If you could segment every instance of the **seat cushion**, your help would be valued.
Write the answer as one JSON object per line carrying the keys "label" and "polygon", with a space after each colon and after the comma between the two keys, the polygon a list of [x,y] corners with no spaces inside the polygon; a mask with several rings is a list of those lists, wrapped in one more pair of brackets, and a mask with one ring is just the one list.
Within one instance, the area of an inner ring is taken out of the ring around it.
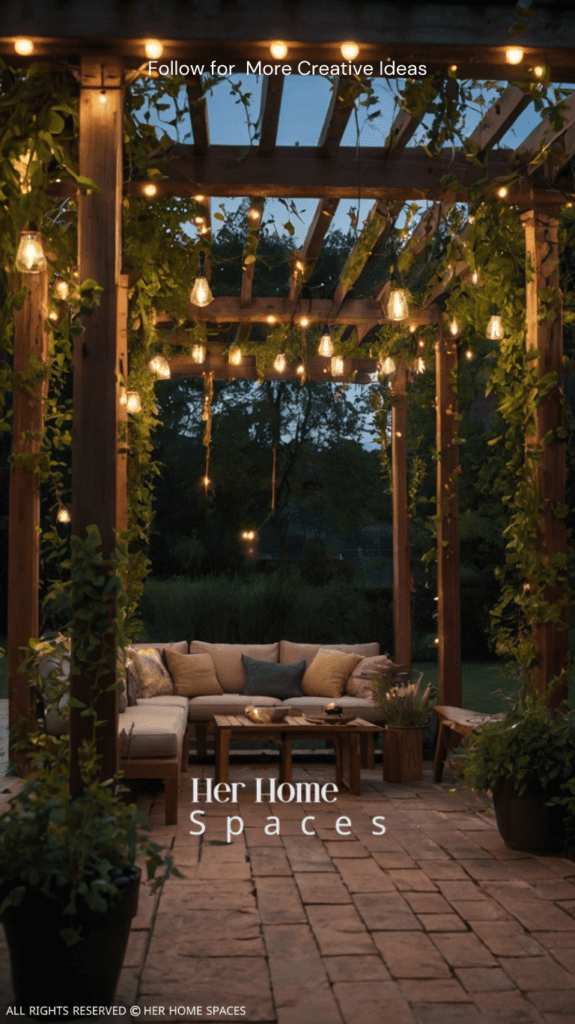
{"label": "seat cushion", "polygon": [[190,643],[189,654],[210,653],[214,663],[217,679],[224,693],[242,693],[247,683],[247,676],[242,661],[242,654],[264,661],[277,663],[279,658],[279,643],[263,645],[223,644],[211,643],[195,640]]}
{"label": "seat cushion", "polygon": [[305,659],[300,661],[285,665],[267,662],[252,658],[244,654],[242,660],[247,676],[247,683],[243,692],[243,696],[264,696],[275,697],[283,701],[302,695],[301,683],[306,666]]}
{"label": "seat cushion", "polygon": [[302,694],[309,696],[323,696],[327,698],[339,698],[344,692],[346,683],[352,671],[361,660],[361,656],[357,654],[346,654],[342,652],[324,649],[320,649],[304,674],[302,682]]}
{"label": "seat cushion", "polygon": [[[247,696],[243,694],[234,694],[226,693],[220,697],[202,696],[189,699],[189,721],[209,721],[217,714],[242,714],[247,706],[273,707],[282,706],[282,701],[276,698],[263,696]],[[291,700],[287,703],[291,705]]]}
{"label": "seat cushion", "polygon": [[175,693],[188,697],[222,694],[222,689],[217,679],[213,660],[210,654],[182,654],[167,650],[163,652],[173,681]]}
{"label": "seat cushion", "polygon": [[146,707],[163,706],[181,708],[187,712],[188,706],[188,699],[186,696],[171,694],[173,695],[162,695],[150,698],[138,698],[137,704]]}
{"label": "seat cushion", "polygon": [[121,719],[120,746],[120,756],[124,758],[180,758],[183,740],[187,725],[186,709],[156,704],[152,706],[140,704],[136,707],[129,707]]}
{"label": "seat cushion", "polygon": [[306,659],[306,666],[310,665],[320,648],[325,648],[359,655],[363,657],[372,657],[380,653],[379,643],[371,643],[351,645],[345,644],[320,644],[298,643],[285,640],[280,640],[280,648],[279,661],[283,664],[288,664],[302,659]]}

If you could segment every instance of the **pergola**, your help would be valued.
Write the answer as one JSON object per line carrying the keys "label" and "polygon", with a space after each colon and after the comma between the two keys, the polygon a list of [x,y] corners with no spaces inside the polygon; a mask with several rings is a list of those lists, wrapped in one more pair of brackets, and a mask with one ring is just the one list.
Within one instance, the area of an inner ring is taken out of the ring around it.
{"label": "pergola", "polygon": [[[284,73],[264,75],[258,139],[246,154],[239,145],[211,145],[205,92],[201,74],[186,75],[194,143],[175,145],[153,164],[162,171],[152,198],[197,196],[209,227],[211,196],[249,197],[254,217],[247,242],[254,247],[266,197],[317,198],[316,209],[284,298],[253,296],[254,261],[244,264],[240,295],[218,297],[206,308],[190,307],[190,315],[213,324],[238,324],[237,342],[247,339],[252,323],[326,322],[354,330],[358,353],[347,359],[342,380],[366,381],[377,366],[359,347],[371,328],[387,322],[388,282],[373,298],[351,298],[350,291],[372,270],[406,200],[432,200],[405,246],[412,264],[424,254],[443,215],[456,203],[465,203],[477,183],[491,183],[494,191],[513,171],[521,170],[503,200],[520,207],[533,274],[527,281],[527,345],[538,350],[538,376],[562,371],[562,322],[540,318],[538,292],[558,288],[558,210],[574,187],[567,171],[575,152],[575,92],[567,99],[563,126],[559,130],[544,120],[514,151],[496,147],[531,99],[516,82],[536,81],[540,68],[554,82],[575,82],[575,50],[564,43],[575,38],[575,11],[566,12],[563,4],[540,3],[520,41],[525,57],[517,66],[506,61],[511,13],[505,4],[472,6],[455,1],[431,5],[315,0],[304,5],[273,0],[260,4],[206,2],[190,10],[172,0],[154,6],[139,0],[121,5],[46,2],[32,7],[4,0],[0,53],[13,66],[35,59],[66,63],[79,82],[79,173],[98,182],[99,194],[85,194],[67,180],[53,186],[54,194],[77,196],[79,208],[78,255],[79,279],[95,279],[103,288],[99,309],[84,320],[85,332],[75,345],[72,480],[73,534],[83,537],[91,523],[99,527],[105,556],[113,553],[116,531],[127,526],[126,457],[117,442],[127,413],[118,399],[127,373],[128,278],[122,267],[121,204],[123,196],[149,196],[147,179],[125,179],[122,155],[122,114],[127,72],[146,64],[145,39],[162,41],[161,65],[224,64],[239,73],[256,64],[285,66]],[[422,147],[408,145],[423,118],[400,110],[385,142],[361,151],[361,195],[373,200],[372,210],[329,299],[301,297],[341,198],[357,197],[357,158],[353,148],[339,145],[364,79],[390,62],[427,67],[427,75],[508,81],[507,86],[469,138],[475,158],[451,149],[431,158]],[[442,327],[444,281],[437,281],[422,308],[410,311],[412,324],[436,324],[437,540],[439,668],[442,704],[461,705],[459,574],[457,494],[456,396],[452,381],[458,358],[457,343]],[[38,635],[39,507],[37,475],[21,465],[12,467],[9,546],[9,659],[11,723],[31,715],[29,686],[18,672],[29,637]],[[400,359],[393,376],[392,461],[395,660],[411,662],[410,556],[407,505],[407,365]],[[341,67],[316,147],[278,147],[276,141],[285,77],[315,64]],[[539,497],[544,510],[539,531],[540,548],[549,557],[566,549],[565,521],[553,512],[565,499],[565,442],[559,438],[545,445],[538,470]],[[27,300],[15,317],[14,368],[24,368],[31,354],[46,360],[47,275],[29,277]],[[256,377],[254,357],[232,368],[221,344],[213,342],[202,367],[185,355],[171,358],[172,376]],[[539,686],[546,692],[549,681],[563,675],[567,662],[567,631],[551,621],[538,627]],[[42,430],[42,403],[17,388],[14,397],[14,452],[34,449]],[[116,693],[112,690],[98,697],[98,717],[111,726],[99,730],[103,778],[116,770]],[[536,410],[538,442],[561,422],[560,394],[555,387]],[[87,721],[71,710],[71,771],[77,771],[77,754]],[[357,41],[356,75],[347,71],[339,47],[348,38]],[[72,693],[86,701],[91,681],[87,670],[73,677]],[[310,358],[307,377],[326,381],[328,359]],[[288,54],[279,61],[270,57],[270,41],[286,40]],[[32,56],[14,55],[17,37],[27,37],[33,44]],[[114,651],[109,652],[109,679],[115,677]],[[456,276],[468,272],[463,263],[452,268]],[[562,701],[566,687],[556,688],[555,701]]]}

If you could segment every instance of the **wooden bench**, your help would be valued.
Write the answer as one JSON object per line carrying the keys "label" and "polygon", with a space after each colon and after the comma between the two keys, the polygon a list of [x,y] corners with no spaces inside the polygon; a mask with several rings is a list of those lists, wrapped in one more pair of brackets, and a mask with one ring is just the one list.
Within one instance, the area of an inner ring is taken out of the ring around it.
{"label": "wooden bench", "polygon": [[505,717],[504,713],[493,715],[486,714],[450,706],[437,705],[433,709],[439,721],[439,726],[433,768],[433,780],[438,784],[442,781],[444,762],[449,751],[459,745],[461,739],[465,737],[471,730],[488,722],[499,720]]}

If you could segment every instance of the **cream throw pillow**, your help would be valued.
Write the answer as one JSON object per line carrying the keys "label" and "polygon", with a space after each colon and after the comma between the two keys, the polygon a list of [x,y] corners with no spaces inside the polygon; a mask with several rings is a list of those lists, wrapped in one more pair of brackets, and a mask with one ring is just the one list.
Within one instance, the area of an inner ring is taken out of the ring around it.
{"label": "cream throw pillow", "polygon": [[141,648],[137,651],[131,648],[128,651],[131,662],[137,674],[139,685],[139,691],[137,695],[140,698],[149,698],[173,693],[173,685],[169,674],[162,662],[160,652],[154,648]]}
{"label": "cream throw pillow", "polygon": [[320,649],[304,674],[301,686],[303,695],[336,698],[343,695],[348,678],[355,667],[362,659],[361,655],[345,654],[325,649]]}
{"label": "cream throw pillow", "polygon": [[218,682],[212,657],[208,654],[184,655],[165,649],[164,654],[174,685],[174,692],[178,695],[189,697],[217,695],[223,692]]}

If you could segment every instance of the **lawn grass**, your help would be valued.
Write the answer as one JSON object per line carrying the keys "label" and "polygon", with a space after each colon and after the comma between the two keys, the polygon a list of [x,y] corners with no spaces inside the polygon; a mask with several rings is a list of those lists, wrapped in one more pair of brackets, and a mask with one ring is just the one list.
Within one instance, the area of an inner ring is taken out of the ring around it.
{"label": "lawn grass", "polygon": [[[499,661],[486,661],[474,662],[464,661],[462,665],[462,706],[467,709],[492,714],[509,710],[507,697],[516,695],[518,691],[518,680],[509,674],[504,663]],[[437,684],[438,674],[438,666],[436,662],[419,662],[413,664],[413,668],[424,673],[424,680]],[[575,707],[575,680],[572,673],[569,688],[569,707]]]}

